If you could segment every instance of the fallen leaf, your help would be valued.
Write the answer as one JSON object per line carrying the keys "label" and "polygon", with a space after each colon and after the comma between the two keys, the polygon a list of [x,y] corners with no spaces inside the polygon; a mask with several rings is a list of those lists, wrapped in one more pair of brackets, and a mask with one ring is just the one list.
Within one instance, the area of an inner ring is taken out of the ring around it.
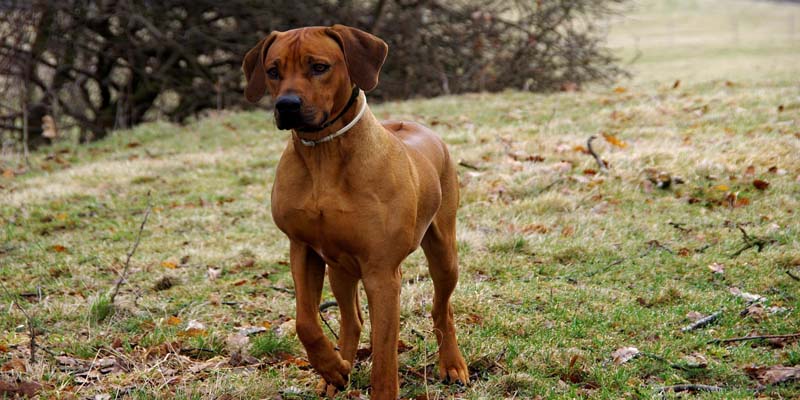
{"label": "fallen leaf", "polygon": [[9,169],[5,169],[2,174],[2,175],[4,178],[8,178],[10,179],[15,177],[15,174],[13,170]]}
{"label": "fallen leaf", "polygon": [[266,332],[268,328],[267,328],[263,326],[250,326],[248,327],[240,327],[239,330],[239,334],[247,336],[251,336],[259,333]]}
{"label": "fallen leaf", "polygon": [[293,355],[286,353],[281,353],[281,357],[284,363],[294,365],[300,368],[308,368],[311,366],[308,361],[301,358],[295,357]]}
{"label": "fallen leaf", "polygon": [[187,324],[186,330],[195,329],[202,330],[206,329],[206,326],[202,323],[196,320],[190,320]]}
{"label": "fallen leaf", "polygon": [[694,368],[705,368],[708,366],[708,362],[705,356],[699,353],[695,352],[690,355],[685,356],[681,359],[685,363],[687,367]]}
{"label": "fallen leaf", "polygon": [[728,191],[730,190],[729,186],[724,184],[722,184],[714,186],[714,189],[718,191],[724,191],[722,192]]}
{"label": "fallen leaf", "polygon": [[30,398],[37,396],[42,389],[42,385],[36,382],[29,381],[11,382],[7,382],[3,380],[0,380],[0,398],[17,398],[18,396]]}
{"label": "fallen leaf", "polygon": [[170,269],[176,269],[177,267],[177,263],[170,261],[162,261],[161,264],[162,267]]}
{"label": "fallen leaf", "polygon": [[680,86],[681,82],[681,80],[676,80],[673,85],[672,88],[672,89],[676,89]]}
{"label": "fallen leaf", "polygon": [[620,365],[625,363],[639,355],[640,351],[635,347],[624,347],[616,350],[611,354],[613,360],[615,364]]}
{"label": "fallen leaf", "polygon": [[566,226],[562,228],[561,235],[563,237],[571,237],[575,232],[575,228],[571,226]]}
{"label": "fallen leaf", "polygon": [[716,262],[709,265],[708,266],[709,269],[715,274],[723,274],[725,271],[725,267],[723,264],[717,263]]}
{"label": "fallen leaf", "polygon": [[0,371],[6,372],[11,371],[26,372],[27,368],[24,360],[19,358],[13,358],[1,365],[0,367]]}
{"label": "fallen leaf", "polygon": [[623,87],[615,87],[614,89],[614,93],[621,94],[625,93],[627,92],[627,88]]}
{"label": "fallen leaf", "polygon": [[277,329],[277,333],[282,336],[294,336],[296,332],[296,320],[289,320],[282,323]]}
{"label": "fallen leaf", "polygon": [[412,347],[408,345],[402,340],[398,340],[398,346],[397,344],[398,349],[398,353],[403,353],[408,351],[412,349]]}
{"label": "fallen leaf", "polygon": [[765,190],[770,186],[769,182],[763,180],[757,179],[756,178],[753,182],[754,187],[759,190]]}
{"label": "fallen leaf", "polygon": [[627,143],[619,139],[613,135],[605,133],[602,133],[602,135],[607,142],[619,148],[623,148],[623,149],[627,147]]}
{"label": "fallen leaf", "polygon": [[730,293],[737,297],[739,297],[749,302],[764,301],[767,299],[764,297],[759,295],[741,291],[739,288],[734,287],[730,287],[729,290]]}
{"label": "fallen leaf", "polygon": [[472,313],[467,316],[467,322],[471,325],[479,325],[479,326],[483,324],[483,317],[477,314],[473,313]]}
{"label": "fallen leaf", "polygon": [[207,275],[209,280],[213,281],[219,278],[221,274],[222,270],[221,268],[208,267],[207,271]]}
{"label": "fallen leaf", "polygon": [[204,329],[191,328],[187,328],[186,330],[179,332],[178,332],[177,336],[180,337],[190,337],[190,338],[206,336],[208,332]]}
{"label": "fallen leaf", "polygon": [[706,315],[699,312],[693,311],[689,311],[691,312],[687,313],[686,318],[694,322],[706,317]]}
{"label": "fallen leaf", "polygon": [[68,248],[62,245],[56,244],[51,247],[52,250],[56,252],[61,253],[67,252]]}
{"label": "fallen leaf", "polygon": [[757,379],[761,383],[767,385],[771,385],[789,381],[792,381],[800,379],[800,367],[771,366],[773,367],[745,367],[744,369],[747,374],[753,378]]}
{"label": "fallen leaf", "polygon": [[174,326],[178,325],[182,322],[181,318],[180,318],[176,316],[171,316],[166,319],[165,323],[170,326]]}

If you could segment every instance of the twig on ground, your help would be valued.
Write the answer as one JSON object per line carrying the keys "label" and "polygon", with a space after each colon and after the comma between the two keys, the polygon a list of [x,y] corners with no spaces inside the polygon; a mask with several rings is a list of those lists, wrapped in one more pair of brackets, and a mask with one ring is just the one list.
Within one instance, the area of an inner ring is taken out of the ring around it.
{"label": "twig on ground", "polygon": [[718,386],[705,385],[695,384],[683,384],[679,385],[675,385],[663,387],[659,389],[658,393],[664,393],[670,391],[677,393],[678,392],[684,392],[688,391],[693,392],[699,391],[712,392],[719,392],[723,390],[723,388]]}
{"label": "twig on ground", "polygon": [[673,222],[668,222],[669,225],[683,233],[689,233],[693,230],[691,228],[687,228],[683,227],[687,224],[683,223]]}
{"label": "twig on ground", "polygon": [[674,254],[674,251],[668,247],[660,243],[659,241],[655,240],[651,240],[646,243],[649,247],[645,255],[651,250],[655,248],[661,249],[669,253],[670,254]]}
{"label": "twig on ground", "polygon": [[774,239],[769,239],[754,237],[750,236],[745,230],[741,224],[737,224],[736,227],[741,231],[745,245],[741,248],[732,254],[731,257],[736,257],[745,251],[756,246],[757,252],[761,252],[763,249],[765,247],[776,242]]}
{"label": "twig on ground", "polygon": [[599,156],[594,150],[592,146],[592,141],[598,137],[595,135],[591,135],[587,141],[587,148],[589,152],[594,158],[597,163],[600,170],[605,172],[608,171],[607,165],[606,164]]}
{"label": "twig on ground", "polygon": [[775,335],[763,335],[751,336],[739,337],[723,339],[714,339],[706,343],[708,344],[720,344],[738,342],[755,340],[776,339],[781,339],[800,338],[800,333],[793,333],[795,334]]}
{"label": "twig on ground", "polygon": [[458,165],[459,165],[468,169],[478,171],[481,169],[480,168],[464,160],[459,160]]}
{"label": "twig on ground", "polygon": [[280,292],[294,295],[294,291],[290,289],[273,285],[269,286],[270,289]]}
{"label": "twig on ground", "polygon": [[800,277],[799,277],[792,272],[793,271],[787,270],[786,269],[786,274],[794,280],[796,281],[800,281]]}
{"label": "twig on ground", "polygon": [[718,311],[708,316],[703,318],[702,318],[685,327],[681,329],[681,332],[687,332],[702,328],[712,323],[718,319],[722,315],[722,311]]}
{"label": "twig on ground", "polygon": [[30,339],[29,345],[30,351],[30,362],[33,363],[35,362],[36,339],[35,328],[33,324],[31,316],[27,312],[10,292],[2,281],[0,281],[2,288],[6,295],[10,298],[13,303],[22,313],[26,319],[29,331]]}
{"label": "twig on ground", "polygon": [[142,233],[152,208],[150,202],[150,193],[148,190],[147,197],[147,207],[141,224],[137,234],[135,242],[130,251],[128,252],[125,264],[120,278],[116,283],[109,297],[109,303],[113,306],[116,297],[122,284],[126,281],[131,259],[138,247],[140,243]]}
{"label": "twig on ground", "polygon": [[556,185],[564,181],[564,178],[559,178],[557,179],[556,179],[540,190],[537,192],[536,196],[540,195],[548,191],[554,187]]}

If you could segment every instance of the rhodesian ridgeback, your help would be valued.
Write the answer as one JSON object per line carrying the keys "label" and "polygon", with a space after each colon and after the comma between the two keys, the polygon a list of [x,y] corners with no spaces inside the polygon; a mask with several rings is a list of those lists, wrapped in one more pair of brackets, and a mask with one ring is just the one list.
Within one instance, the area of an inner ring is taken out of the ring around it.
{"label": "rhodesian ridgeback", "polygon": [[[377,86],[379,74],[389,48],[380,38],[354,28],[336,25],[329,27],[310,27],[269,34],[247,53],[242,66],[248,82],[244,93],[249,101],[256,102],[268,91],[275,103],[274,114],[278,129],[293,131],[278,165],[271,197],[271,209],[274,222],[290,239],[290,264],[296,292],[296,329],[313,367],[324,377],[319,388],[327,396],[346,386],[355,358],[363,321],[358,300],[358,280],[362,281],[367,297],[371,328],[372,359],[371,399],[397,399],[399,390],[397,349],[400,319],[401,262],[421,245],[427,259],[434,288],[432,315],[439,352],[439,373],[441,378],[468,384],[468,369],[458,347],[450,299],[457,282],[456,214],[459,194],[456,171],[445,144],[433,131],[413,122],[379,122],[369,109],[364,92]],[[330,285],[341,314],[338,348],[322,333],[318,312],[326,269]]]}

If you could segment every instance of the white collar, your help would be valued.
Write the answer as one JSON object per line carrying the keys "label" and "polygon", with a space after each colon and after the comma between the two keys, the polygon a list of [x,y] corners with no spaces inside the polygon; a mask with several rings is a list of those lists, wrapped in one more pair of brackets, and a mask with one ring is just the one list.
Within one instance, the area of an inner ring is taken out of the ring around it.
{"label": "white collar", "polygon": [[367,108],[367,104],[366,97],[363,91],[360,91],[360,97],[362,101],[361,107],[359,111],[353,120],[343,127],[334,133],[326,136],[322,138],[315,140],[308,140],[298,137],[300,141],[304,146],[313,147],[319,144],[327,142],[333,140],[333,139],[346,133],[358,123],[363,116]]}

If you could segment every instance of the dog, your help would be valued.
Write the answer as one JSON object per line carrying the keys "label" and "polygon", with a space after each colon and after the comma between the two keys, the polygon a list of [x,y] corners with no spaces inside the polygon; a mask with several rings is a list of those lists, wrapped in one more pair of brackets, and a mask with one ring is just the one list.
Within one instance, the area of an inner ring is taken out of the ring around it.
{"label": "dog", "polygon": [[[439,347],[439,377],[466,385],[469,381],[468,368],[458,346],[450,298],[458,281],[456,217],[460,189],[455,168],[444,142],[430,129],[414,122],[379,122],[369,109],[364,92],[375,89],[389,46],[376,36],[351,27],[336,25],[329,27],[310,27],[270,33],[245,55],[242,68],[246,78],[245,98],[255,104],[268,92],[274,101],[274,114],[278,129],[291,131],[291,137],[279,161],[271,195],[271,211],[275,224],[290,240],[289,257],[296,295],[296,329],[312,366],[322,377],[318,391],[331,396],[346,386],[355,358],[363,321],[358,298],[358,284],[361,280],[367,296],[371,330],[372,359],[371,399],[397,399],[399,390],[397,351],[400,319],[401,262],[421,245],[427,260],[434,287],[432,311],[434,330]],[[330,285],[340,311],[340,331],[337,347],[323,334],[318,313],[326,267]]]}

